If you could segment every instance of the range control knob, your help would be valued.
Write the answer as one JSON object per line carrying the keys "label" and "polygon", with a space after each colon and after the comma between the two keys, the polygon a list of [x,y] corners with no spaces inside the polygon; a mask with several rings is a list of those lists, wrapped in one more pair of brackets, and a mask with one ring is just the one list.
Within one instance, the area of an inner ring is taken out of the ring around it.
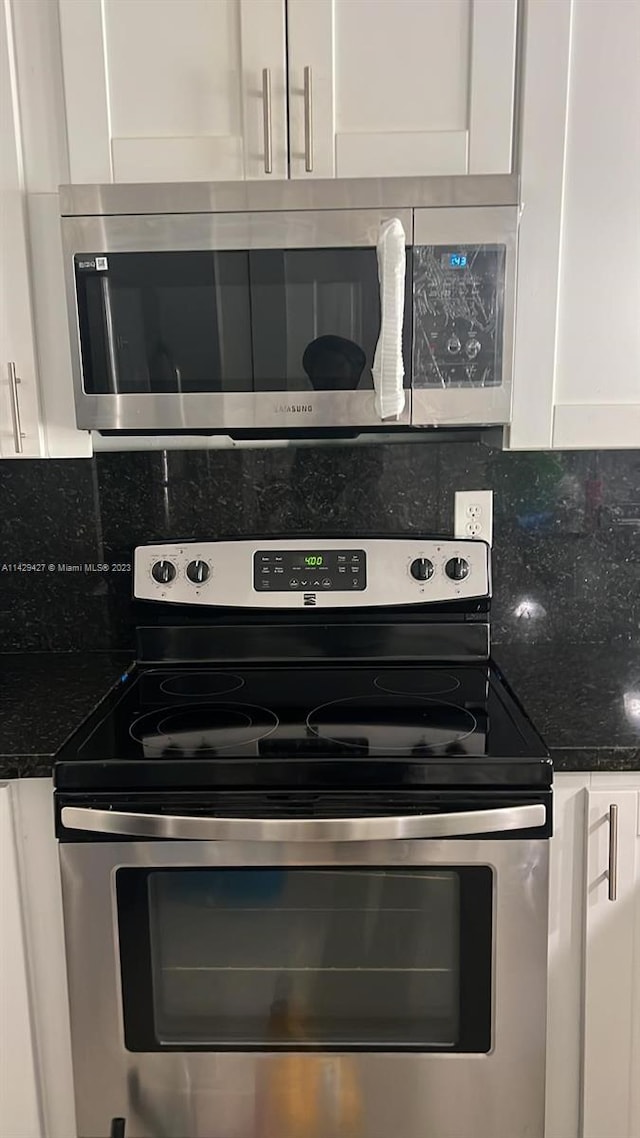
{"label": "range control knob", "polygon": [[428,558],[421,557],[413,560],[410,567],[410,571],[413,578],[418,581],[428,581],[433,574],[434,568],[432,563]]}
{"label": "range control knob", "polygon": [[174,564],[167,560],[159,560],[152,565],[151,574],[156,583],[166,584],[170,583],[176,576],[176,569]]}
{"label": "range control knob", "polygon": [[458,557],[453,557],[446,562],[445,569],[445,573],[451,580],[460,581],[466,578],[469,573],[469,564],[464,558]]}
{"label": "range control knob", "polygon": [[187,566],[186,571],[187,578],[194,584],[201,584],[207,581],[210,575],[210,568],[207,562],[199,559],[190,562]]}

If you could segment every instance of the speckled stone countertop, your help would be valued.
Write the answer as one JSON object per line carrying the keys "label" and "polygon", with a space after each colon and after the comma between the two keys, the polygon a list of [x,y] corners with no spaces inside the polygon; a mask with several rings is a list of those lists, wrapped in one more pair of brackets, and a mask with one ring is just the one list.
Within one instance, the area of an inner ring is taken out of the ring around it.
{"label": "speckled stone countertop", "polygon": [[612,644],[494,644],[492,655],[550,749],[555,769],[561,771],[640,771],[640,643],[617,642]]}
{"label": "speckled stone countertop", "polygon": [[[640,648],[629,643],[610,645],[504,644],[494,646],[493,656],[548,745],[557,771],[640,771]],[[0,654],[0,689],[3,697],[0,719],[0,778],[50,776],[55,754],[65,740],[106,695],[132,660],[133,651],[105,651],[101,652]]]}
{"label": "speckled stone countertop", "polygon": [[54,755],[68,737],[109,691],[132,660],[134,653],[130,650],[77,653],[14,653],[0,654],[0,778],[51,776]]}

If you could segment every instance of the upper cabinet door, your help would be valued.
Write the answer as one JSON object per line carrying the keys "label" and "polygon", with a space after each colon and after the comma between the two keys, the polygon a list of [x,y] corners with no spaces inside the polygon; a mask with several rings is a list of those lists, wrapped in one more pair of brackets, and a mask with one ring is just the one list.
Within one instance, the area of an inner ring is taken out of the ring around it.
{"label": "upper cabinet door", "polygon": [[517,0],[288,0],[290,171],[292,177],[354,177],[511,172],[515,75]]}
{"label": "upper cabinet door", "polygon": [[13,79],[15,75],[10,21],[4,17],[10,14],[0,0],[0,457],[38,457],[42,452],[37,385],[37,366],[32,313],[20,129],[18,99]]}
{"label": "upper cabinet door", "polygon": [[570,71],[570,88],[565,148],[560,287],[558,311],[553,446],[559,448],[640,447],[640,144],[640,4],[622,0],[607,0],[606,5],[581,0],[573,4]]}
{"label": "upper cabinet door", "polygon": [[284,0],[104,0],[59,0],[71,179],[77,183],[215,180],[287,176],[286,117],[285,18]]}

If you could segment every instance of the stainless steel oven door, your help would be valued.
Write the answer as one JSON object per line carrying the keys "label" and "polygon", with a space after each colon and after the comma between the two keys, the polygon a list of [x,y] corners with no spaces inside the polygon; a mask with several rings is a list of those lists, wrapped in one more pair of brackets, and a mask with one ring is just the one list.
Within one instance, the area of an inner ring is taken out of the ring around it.
{"label": "stainless steel oven door", "polygon": [[[62,225],[77,425],[103,431],[218,431],[364,427],[384,424],[375,406],[372,366],[382,323],[377,248],[382,223],[394,217],[403,224],[409,260],[413,222],[412,209],[316,210],[63,217]],[[411,269],[406,274],[404,340],[406,402],[403,412],[388,424],[410,423]]]}
{"label": "stainless steel oven door", "polygon": [[[443,839],[464,829],[460,814],[423,819],[289,820],[286,840],[272,840],[258,821],[242,819],[251,840],[109,840],[106,831],[144,824],[144,815],[86,824],[91,810],[63,811],[63,824],[104,831],[101,840],[60,845],[79,1138],[106,1138],[112,1117],[127,1118],[127,1138],[390,1138],[539,1138],[543,1137],[548,875],[548,841],[527,835],[523,811],[545,810],[530,805],[476,819],[473,837]],[[159,816],[146,822],[146,832],[180,835],[187,820]],[[231,833],[239,819],[196,819],[201,831],[219,825]],[[440,836],[424,839],[409,836],[422,828]]]}

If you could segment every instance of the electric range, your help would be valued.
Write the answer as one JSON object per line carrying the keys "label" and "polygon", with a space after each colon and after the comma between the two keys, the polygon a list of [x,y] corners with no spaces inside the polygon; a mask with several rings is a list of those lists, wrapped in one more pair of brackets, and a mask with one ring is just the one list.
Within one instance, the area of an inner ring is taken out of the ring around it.
{"label": "electric range", "polygon": [[361,538],[165,543],[135,549],[134,595],[139,608],[137,661],[61,751],[55,767],[56,814],[63,882],[79,1136],[94,1138],[125,1119],[127,1138],[347,1138],[386,1138],[393,1127],[407,1137],[543,1138],[548,871],[548,841],[552,825],[552,767],[545,745],[490,655],[491,550],[480,542],[431,537]]}

